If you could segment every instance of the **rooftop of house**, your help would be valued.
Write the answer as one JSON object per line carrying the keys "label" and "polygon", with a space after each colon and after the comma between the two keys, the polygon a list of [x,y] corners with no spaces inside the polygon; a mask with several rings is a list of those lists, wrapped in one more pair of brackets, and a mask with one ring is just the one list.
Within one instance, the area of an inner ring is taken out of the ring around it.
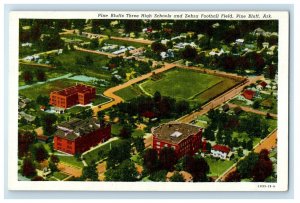
{"label": "rooftop of house", "polygon": [[100,128],[100,124],[97,119],[91,118],[90,118],[83,120],[77,118],[73,118],[66,122],[60,123],[57,127],[57,131],[55,132],[55,136],[56,136],[70,140],[74,140],[79,137],[82,136],[84,136],[90,133],[95,131]]}
{"label": "rooftop of house", "polygon": [[193,135],[199,132],[202,128],[200,127],[189,124],[176,122],[171,122],[169,123],[163,124],[155,128],[152,128],[152,132],[154,135],[155,136],[161,140],[163,140],[174,143],[175,144],[179,143],[191,135]]}
{"label": "rooftop of house", "polygon": [[77,85],[66,88],[62,90],[58,91],[51,92],[51,93],[55,93],[60,95],[67,96],[79,93],[85,93],[91,91],[92,87],[93,89],[94,87],[87,85],[81,84],[77,84]]}
{"label": "rooftop of house", "polygon": [[230,148],[226,146],[222,145],[217,145],[219,144],[215,145],[212,147],[213,150],[218,151],[224,152],[228,154],[230,152]]}

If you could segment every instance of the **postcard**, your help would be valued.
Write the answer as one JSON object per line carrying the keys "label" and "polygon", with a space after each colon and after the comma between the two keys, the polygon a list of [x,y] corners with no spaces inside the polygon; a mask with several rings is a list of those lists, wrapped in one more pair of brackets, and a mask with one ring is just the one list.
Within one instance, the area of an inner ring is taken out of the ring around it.
{"label": "postcard", "polygon": [[289,13],[274,11],[189,11],[182,12],[168,11],[34,11],[15,11],[10,13],[9,28],[9,97],[8,172],[8,185],[10,190],[145,191],[288,191],[288,107],[289,37]]}

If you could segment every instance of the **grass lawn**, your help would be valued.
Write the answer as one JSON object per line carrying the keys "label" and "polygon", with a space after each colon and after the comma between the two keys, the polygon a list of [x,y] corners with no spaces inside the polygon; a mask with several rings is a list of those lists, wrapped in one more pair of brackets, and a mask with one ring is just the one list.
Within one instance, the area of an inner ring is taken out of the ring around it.
{"label": "grass lawn", "polygon": [[119,135],[120,132],[122,128],[122,126],[118,124],[112,124],[111,129],[111,134],[115,136]]}
{"label": "grass lawn", "polygon": [[56,179],[62,180],[68,177],[69,175],[59,172],[54,172],[53,175],[53,177],[58,178]]}
{"label": "grass lawn", "polygon": [[76,34],[63,34],[62,36],[61,34],[61,39],[62,37],[64,41],[67,42],[90,42],[90,39],[86,37],[80,36]]}
{"label": "grass lawn", "polygon": [[145,133],[144,132],[144,131],[139,129],[135,129],[132,134],[133,139],[134,138],[138,138],[143,137]]}
{"label": "grass lawn", "polygon": [[136,48],[138,48],[146,45],[144,45],[144,44],[136,42],[131,42],[119,40],[112,39],[108,39],[104,41],[105,43],[117,45],[122,46],[132,46]]}
{"label": "grass lawn", "polygon": [[177,68],[169,71],[165,72],[163,77],[161,79],[154,81],[149,79],[141,84],[141,86],[145,91],[151,95],[158,91],[164,96],[169,96],[174,98],[178,100],[187,100],[196,102],[197,101],[203,103],[209,100],[215,96],[223,92],[237,83],[235,81],[217,76],[202,73],[191,70],[186,70]]}
{"label": "grass lawn", "polygon": [[274,130],[276,127],[277,129],[277,120],[275,119],[266,119],[266,120],[269,125],[269,130],[268,128],[269,132],[270,132]]}
{"label": "grass lawn", "polygon": [[61,162],[71,165],[81,168],[83,168],[83,164],[82,162],[77,160],[74,156],[61,156],[57,155],[60,161]]}
{"label": "grass lawn", "polygon": [[96,97],[93,101],[93,105],[98,105],[109,101],[111,100],[101,95],[96,95]]}
{"label": "grass lawn", "polygon": [[[75,72],[87,75],[87,76],[94,77],[101,79],[110,79],[111,77],[110,72],[105,70],[101,69],[102,66],[106,66],[109,60],[106,56],[98,55],[100,54],[89,53],[78,51],[69,51],[55,57],[55,59],[61,62],[62,63],[62,67],[67,71],[72,72],[76,71]],[[93,63],[89,65],[80,65],[76,63],[77,59],[81,59],[84,61],[87,56],[91,57],[93,61]]]}
{"label": "grass lawn", "polygon": [[205,159],[207,162],[210,168],[210,174],[209,172],[208,176],[220,176],[222,174],[229,168],[234,164],[234,162],[230,160],[231,161],[225,160],[217,159],[210,157],[206,157]]}
{"label": "grass lawn", "polygon": [[40,95],[45,96],[49,96],[50,92],[60,90],[67,87],[71,86],[76,85],[76,81],[67,79],[60,79],[62,80],[57,80],[49,82],[39,85],[35,85],[31,87],[25,89],[19,90],[19,94],[23,95],[31,99],[35,99],[34,100]]}
{"label": "grass lawn", "polygon": [[209,125],[208,124],[202,121],[198,120],[195,124],[194,122],[194,125],[204,128],[205,128]]}
{"label": "grass lawn", "polygon": [[144,95],[144,94],[141,90],[137,85],[132,85],[130,86],[115,92],[116,95],[121,97],[122,98],[126,101],[130,100],[139,96]]}
{"label": "grass lawn", "polygon": [[115,140],[101,144],[101,146],[96,148],[93,150],[83,155],[84,160],[85,160],[88,165],[91,164],[92,161],[94,161],[96,162],[107,157],[110,150],[112,146],[117,144],[118,143],[123,141],[119,139],[117,139]]}
{"label": "grass lawn", "polygon": [[67,110],[67,113],[77,114],[80,113],[85,110],[89,108],[91,107],[89,107],[75,106]]}

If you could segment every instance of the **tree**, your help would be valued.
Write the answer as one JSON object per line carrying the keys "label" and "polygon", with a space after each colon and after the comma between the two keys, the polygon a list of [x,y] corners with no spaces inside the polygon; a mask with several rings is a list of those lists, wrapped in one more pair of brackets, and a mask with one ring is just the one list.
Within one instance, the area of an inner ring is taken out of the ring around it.
{"label": "tree", "polygon": [[58,162],[59,164],[59,160],[58,156],[52,154],[50,157],[50,161],[52,161],[52,162],[57,164]]}
{"label": "tree", "polygon": [[45,72],[45,71],[38,69],[37,69],[35,73],[36,77],[38,81],[46,81],[47,79]]}
{"label": "tree", "polygon": [[160,102],[162,97],[161,96],[160,92],[158,91],[156,91],[153,96],[153,99],[155,103],[156,103]]}
{"label": "tree", "polygon": [[73,25],[75,29],[78,29],[80,34],[81,34],[83,30],[85,25],[85,21],[87,20],[83,19],[73,19],[75,20],[71,20],[73,21]]}
{"label": "tree", "polygon": [[174,172],[173,176],[170,177],[170,181],[173,182],[185,182],[185,181],[183,177],[180,173],[176,171],[177,172]]}
{"label": "tree", "polygon": [[44,181],[44,178],[40,176],[36,176],[32,178],[31,181]]}
{"label": "tree", "polygon": [[188,102],[184,100],[183,100],[176,102],[176,111],[178,115],[182,115],[188,113],[190,111],[190,107]]}
{"label": "tree", "polygon": [[151,172],[149,179],[156,182],[165,182],[166,180],[166,176],[168,171],[166,170],[158,170],[160,171],[156,171],[152,173]]}
{"label": "tree", "polygon": [[105,120],[104,117],[105,115],[103,111],[98,111],[97,116],[100,123],[100,124],[104,124]]}
{"label": "tree", "polygon": [[44,146],[40,144],[40,145],[35,146],[33,149],[33,155],[36,161],[40,162],[45,160],[48,159],[49,155],[47,151]]}
{"label": "tree", "polygon": [[153,51],[157,53],[163,52],[167,50],[167,47],[161,43],[159,42],[153,42],[151,45],[152,52]]}
{"label": "tree", "polygon": [[84,180],[97,181],[98,181],[98,175],[96,166],[95,162],[93,162],[88,166],[86,166],[83,168],[82,177]]}
{"label": "tree", "polygon": [[123,161],[130,158],[130,154],[131,148],[130,142],[125,140],[122,140],[112,147],[108,154],[107,165],[108,168],[113,168],[120,164]]}
{"label": "tree", "polygon": [[238,161],[237,167],[237,171],[241,174],[241,178],[251,178],[252,176],[252,172],[259,158],[257,153],[251,152],[247,157],[239,162]]}
{"label": "tree", "polygon": [[57,164],[53,163],[55,162],[49,161],[49,167],[51,171],[51,172],[55,172],[58,171]]}
{"label": "tree", "polygon": [[139,153],[143,152],[145,148],[144,139],[143,137],[137,137],[139,138],[134,138],[133,142],[136,149]]}
{"label": "tree", "polygon": [[260,105],[259,101],[257,100],[255,100],[252,105],[252,106],[254,109],[258,109]]}
{"label": "tree", "polygon": [[49,106],[49,97],[47,96],[38,95],[38,97],[36,99],[36,103],[40,105],[47,106]]}
{"label": "tree", "polygon": [[106,171],[105,174],[105,180],[108,181],[119,181],[132,182],[137,180],[137,176],[138,174],[134,163],[129,159],[128,160],[124,160],[116,169],[111,168]]}
{"label": "tree", "polygon": [[143,158],[144,162],[143,163],[144,167],[151,173],[157,169],[159,164],[158,159],[158,155],[156,150],[151,148],[148,148],[144,153]]}
{"label": "tree", "polygon": [[188,45],[189,46],[186,46],[183,50],[181,54],[183,58],[188,60],[192,61],[196,58],[197,54],[197,53],[196,49]]}
{"label": "tree", "polygon": [[57,116],[54,114],[42,114],[41,119],[41,124],[43,128],[45,136],[46,135],[51,135],[55,132],[56,128],[54,125],[57,120]]}
{"label": "tree", "polygon": [[215,135],[213,130],[211,126],[208,126],[203,133],[203,137],[204,137],[209,140],[214,141],[215,139]]}
{"label": "tree", "polygon": [[238,156],[240,157],[244,156],[243,149],[242,148],[238,148],[237,153],[238,151]]}
{"label": "tree", "polygon": [[250,151],[251,149],[252,151],[253,145],[253,140],[249,139],[251,140],[248,140],[246,145],[246,149]]}
{"label": "tree", "polygon": [[23,161],[23,163],[21,167],[21,173],[23,176],[30,177],[34,177],[36,174],[36,168],[34,163],[32,159],[28,157],[26,157]]}
{"label": "tree", "polygon": [[131,126],[129,125],[124,125],[121,130],[119,134],[119,137],[126,138],[124,139],[130,138],[131,135],[133,130]]}
{"label": "tree", "polygon": [[97,38],[93,39],[91,39],[90,48],[93,49],[97,49],[99,46],[99,42]]}
{"label": "tree", "polygon": [[272,174],[273,170],[273,166],[272,162],[269,157],[269,153],[268,150],[264,149],[259,153],[259,158],[256,164],[253,169],[252,173],[253,177],[253,180],[257,182],[264,182],[266,178]]}
{"label": "tree", "polygon": [[24,156],[28,153],[30,146],[34,143],[36,139],[36,135],[35,132],[25,131],[19,131],[18,134],[18,157],[20,158]]}
{"label": "tree", "polygon": [[206,149],[209,154],[211,151],[212,146],[211,145],[208,141],[206,144]]}
{"label": "tree", "polygon": [[185,156],[183,160],[183,169],[188,172],[191,173],[195,182],[203,182],[208,180],[207,177],[207,173],[210,171],[209,166],[206,161],[202,158],[195,157],[189,156]]}
{"label": "tree", "polygon": [[23,78],[25,83],[28,84],[32,83],[33,81],[33,75],[31,71],[25,70],[23,73]]}
{"label": "tree", "polygon": [[176,164],[177,160],[175,152],[173,148],[165,147],[160,151],[159,157],[159,161],[162,169],[171,170],[173,169],[175,164]]}
{"label": "tree", "polygon": [[241,180],[241,176],[236,170],[231,172],[226,176],[225,181],[226,182],[240,182]]}

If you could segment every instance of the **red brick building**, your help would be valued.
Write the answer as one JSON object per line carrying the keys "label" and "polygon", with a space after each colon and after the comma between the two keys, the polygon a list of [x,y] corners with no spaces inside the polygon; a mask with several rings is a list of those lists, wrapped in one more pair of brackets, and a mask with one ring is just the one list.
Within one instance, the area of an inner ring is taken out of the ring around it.
{"label": "red brick building", "polygon": [[194,155],[199,150],[201,146],[202,134],[202,128],[193,125],[182,123],[177,123],[173,122],[164,124],[152,129],[153,139],[153,149],[157,150],[158,154],[163,147],[170,147],[174,149],[178,157],[179,158],[185,155]]}
{"label": "red brick building", "polygon": [[54,91],[50,93],[50,100],[49,104],[57,107],[64,108],[68,108],[75,105],[80,104],[85,105],[91,102],[91,100],[95,98],[96,92],[96,88],[94,87],[82,84],[78,84],[78,85],[66,88],[62,90],[58,91]]}
{"label": "red brick building", "polygon": [[89,148],[98,144],[106,141],[110,138],[111,132],[111,127],[109,124],[105,124],[101,125],[96,119],[90,118],[83,120],[74,118],[69,121],[61,123],[57,126],[57,130],[54,135],[54,149],[65,152],[69,154],[79,154],[91,149]]}

